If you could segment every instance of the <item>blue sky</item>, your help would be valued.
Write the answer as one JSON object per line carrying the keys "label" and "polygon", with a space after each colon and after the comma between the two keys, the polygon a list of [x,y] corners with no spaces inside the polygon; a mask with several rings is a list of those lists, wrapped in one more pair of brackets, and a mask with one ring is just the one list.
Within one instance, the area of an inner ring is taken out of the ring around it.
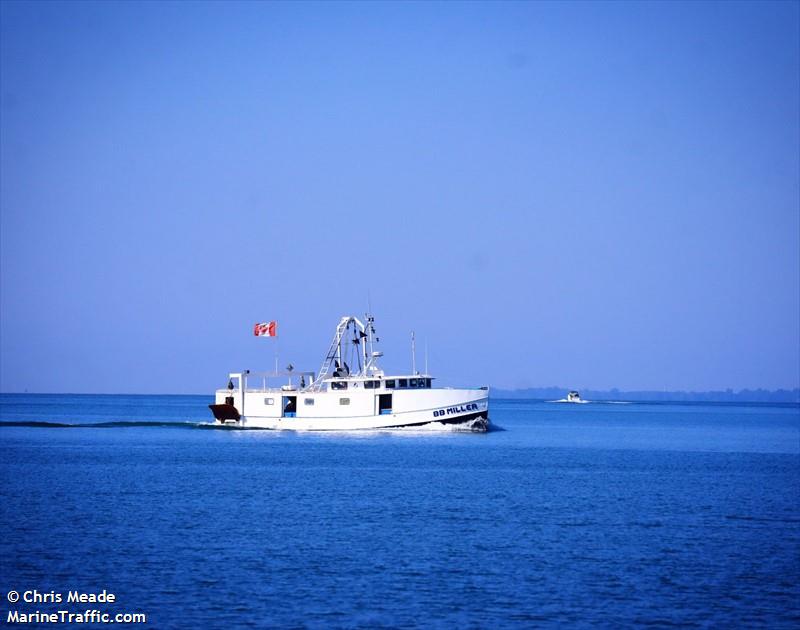
{"label": "blue sky", "polygon": [[[282,363],[317,370],[340,314],[365,312],[369,292],[389,370],[410,368],[409,331],[428,344],[431,370],[443,384],[641,389],[796,388],[800,379],[800,18],[799,3],[55,3],[2,3],[0,7],[0,385],[3,391],[205,393],[224,383],[227,371],[271,368],[275,344]],[[253,338],[254,321],[278,319],[278,341]]]}

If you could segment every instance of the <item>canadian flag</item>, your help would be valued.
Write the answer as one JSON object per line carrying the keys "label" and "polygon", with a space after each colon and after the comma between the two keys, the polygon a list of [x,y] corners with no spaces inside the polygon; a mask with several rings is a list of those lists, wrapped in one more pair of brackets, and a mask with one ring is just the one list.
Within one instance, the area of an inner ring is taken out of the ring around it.
{"label": "canadian flag", "polygon": [[254,336],[262,336],[273,337],[277,336],[277,321],[269,321],[271,322],[256,323],[254,327]]}

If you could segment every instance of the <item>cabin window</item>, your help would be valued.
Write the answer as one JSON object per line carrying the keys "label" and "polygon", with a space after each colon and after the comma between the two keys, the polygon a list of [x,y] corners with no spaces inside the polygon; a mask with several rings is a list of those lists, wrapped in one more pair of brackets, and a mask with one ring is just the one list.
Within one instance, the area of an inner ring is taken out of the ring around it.
{"label": "cabin window", "polygon": [[274,399],[272,398],[265,398],[264,400],[264,404],[267,405],[274,405]]}
{"label": "cabin window", "polygon": [[283,396],[282,399],[283,410],[282,417],[296,417],[297,396]]}
{"label": "cabin window", "polygon": [[347,381],[331,381],[331,389],[336,390],[346,390],[348,385]]}
{"label": "cabin window", "polygon": [[315,399],[311,398],[305,398],[304,400],[304,404],[308,406],[313,406],[315,402]]}
{"label": "cabin window", "polygon": [[387,389],[391,389],[395,388],[395,381],[394,379],[393,379],[386,380],[385,385],[385,386]]}
{"label": "cabin window", "polygon": [[416,379],[409,379],[409,387],[412,388],[416,388],[418,385],[418,379],[414,378]]}
{"label": "cabin window", "polygon": [[407,381],[407,379],[399,379],[398,389],[399,388],[405,388],[408,386]]}
{"label": "cabin window", "polygon": [[350,403],[350,399],[348,398],[340,398],[339,400],[339,404],[342,405],[349,405]]}
{"label": "cabin window", "polygon": [[392,394],[380,394],[377,396],[378,400],[378,414],[383,415],[392,414]]}

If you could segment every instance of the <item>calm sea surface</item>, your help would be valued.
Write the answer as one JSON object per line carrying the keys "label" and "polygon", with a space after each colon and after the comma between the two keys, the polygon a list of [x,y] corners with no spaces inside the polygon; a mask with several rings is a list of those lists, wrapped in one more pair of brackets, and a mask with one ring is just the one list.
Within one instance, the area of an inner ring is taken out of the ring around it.
{"label": "calm sea surface", "polygon": [[[265,627],[365,627],[700,626],[798,627],[800,620],[800,411],[797,406],[598,404],[572,405],[531,401],[492,400],[491,420],[505,430],[485,434],[433,433],[304,434],[206,429],[208,396],[131,396],[1,395],[0,404],[0,609],[4,623],[9,610],[143,612],[157,628]],[[115,592],[115,604],[9,604],[5,594],[10,590],[64,593],[77,589]],[[96,425],[81,427],[46,426],[42,423]]]}

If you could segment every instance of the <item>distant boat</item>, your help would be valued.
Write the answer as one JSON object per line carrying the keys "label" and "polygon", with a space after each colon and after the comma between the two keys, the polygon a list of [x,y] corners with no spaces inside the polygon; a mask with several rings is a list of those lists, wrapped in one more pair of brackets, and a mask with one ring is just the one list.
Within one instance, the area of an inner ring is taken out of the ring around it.
{"label": "distant boat", "polygon": [[[407,428],[435,429],[439,428],[485,432],[489,427],[489,388],[433,388],[430,374],[410,373],[388,376],[378,365],[378,360],[384,353],[372,350],[376,339],[373,316],[367,315],[365,324],[353,316],[342,317],[320,372],[295,372],[291,365],[283,373],[255,373],[248,370],[229,374],[228,387],[217,391],[215,404],[209,406],[219,424],[238,427],[314,431]],[[267,379],[285,378],[280,386],[268,386]]]}
{"label": "distant boat", "polygon": [[578,403],[583,402],[578,392],[576,391],[570,391],[567,396],[566,402]]}
{"label": "distant boat", "polygon": [[581,398],[579,392],[572,390],[574,391],[569,391],[566,397],[558,400],[549,401],[547,402],[560,403],[565,403],[584,404],[590,402]]}

